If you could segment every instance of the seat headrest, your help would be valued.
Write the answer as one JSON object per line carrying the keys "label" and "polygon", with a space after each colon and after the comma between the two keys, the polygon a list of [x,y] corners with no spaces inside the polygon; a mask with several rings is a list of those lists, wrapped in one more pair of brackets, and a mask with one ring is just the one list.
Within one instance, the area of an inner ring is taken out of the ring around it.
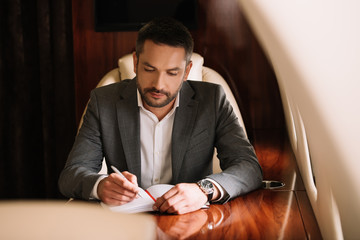
{"label": "seat headrest", "polygon": [[191,58],[192,64],[193,64],[189,74],[188,79],[191,80],[202,81],[203,77],[202,76],[202,71],[204,60],[202,56],[196,53],[193,53]]}
{"label": "seat headrest", "polygon": [[[127,79],[131,79],[135,77],[135,74],[133,70],[133,58],[132,54],[128,54],[118,59],[118,64],[121,80]],[[202,81],[202,69],[204,61],[203,57],[197,53],[193,53],[191,59],[193,65],[189,74],[188,79],[191,80]]]}
{"label": "seat headrest", "polygon": [[127,54],[120,58],[119,57],[118,64],[121,80],[127,79],[131,79],[135,77],[133,61],[133,55],[131,54]]}

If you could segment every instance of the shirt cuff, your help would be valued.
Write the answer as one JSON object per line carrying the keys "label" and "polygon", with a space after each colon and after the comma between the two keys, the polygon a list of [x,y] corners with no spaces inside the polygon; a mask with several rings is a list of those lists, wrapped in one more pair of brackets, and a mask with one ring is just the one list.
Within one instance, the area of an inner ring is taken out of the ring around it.
{"label": "shirt cuff", "polygon": [[90,194],[90,200],[93,199],[95,199],[100,200],[100,199],[97,193],[97,189],[100,181],[108,176],[109,175],[101,175],[97,180],[94,185],[92,190]]}
{"label": "shirt cuff", "polygon": [[212,184],[216,186],[220,193],[220,197],[217,199],[210,201],[213,202],[217,202],[222,200],[225,195],[226,191],[222,186],[212,179],[208,178],[205,179],[208,180],[212,183]]}

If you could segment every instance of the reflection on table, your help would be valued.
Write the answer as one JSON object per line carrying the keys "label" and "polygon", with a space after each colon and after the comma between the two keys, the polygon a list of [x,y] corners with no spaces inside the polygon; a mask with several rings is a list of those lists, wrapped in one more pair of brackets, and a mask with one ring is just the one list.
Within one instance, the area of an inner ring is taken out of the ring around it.
{"label": "reflection on table", "polygon": [[157,233],[158,239],[295,239],[305,239],[309,237],[316,239],[322,238],[317,228],[311,232],[305,229],[299,209],[296,200],[294,192],[290,191],[257,190],[245,196],[239,197],[223,205],[211,205],[210,209],[203,209],[195,212],[182,215],[172,215],[154,214],[158,227]]}

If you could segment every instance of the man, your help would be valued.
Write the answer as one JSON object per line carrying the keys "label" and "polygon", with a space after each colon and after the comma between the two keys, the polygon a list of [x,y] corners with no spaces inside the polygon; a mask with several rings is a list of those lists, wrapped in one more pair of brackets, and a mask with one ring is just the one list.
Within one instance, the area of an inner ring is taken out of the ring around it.
{"label": "man", "polygon": [[[140,186],[144,188],[160,183],[177,184],[155,202],[154,209],[163,212],[180,214],[198,210],[208,201],[224,203],[230,199],[258,188],[262,180],[262,172],[253,149],[246,137],[221,87],[214,84],[186,80],[192,66],[191,57],[193,49],[193,39],[187,29],[181,23],[167,18],[153,20],[142,28],[139,32],[134,55],[134,64],[135,78],[93,90],[83,124],[80,130],[59,181],[60,190],[65,196],[86,199],[98,199],[110,205],[120,205],[136,199]],[[114,166],[123,172],[124,178],[118,174],[98,175],[104,156],[108,167]],[[212,159],[214,147],[216,147],[223,171],[217,174],[212,174]]]}

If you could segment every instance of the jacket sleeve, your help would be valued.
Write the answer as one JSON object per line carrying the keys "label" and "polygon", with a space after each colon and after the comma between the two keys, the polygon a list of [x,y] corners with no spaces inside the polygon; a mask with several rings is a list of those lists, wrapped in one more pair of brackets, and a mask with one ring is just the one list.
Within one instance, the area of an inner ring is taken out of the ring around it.
{"label": "jacket sleeve", "polygon": [[224,203],[233,198],[247,193],[260,187],[263,179],[262,170],[255,153],[254,149],[247,138],[230,104],[227,100],[223,89],[219,86],[217,89],[215,105],[216,119],[216,132],[215,143],[222,172],[210,175],[208,177],[214,180],[222,186],[228,194],[219,202]]}
{"label": "jacket sleeve", "polygon": [[69,155],[64,168],[60,175],[58,183],[60,192],[67,197],[79,198],[86,199],[90,199],[90,194],[95,183],[99,176],[98,172],[100,172],[103,156],[101,137],[99,123],[99,113],[97,105],[97,99],[95,94],[93,91],[85,114],[83,123],[76,138],[72,149]]}

